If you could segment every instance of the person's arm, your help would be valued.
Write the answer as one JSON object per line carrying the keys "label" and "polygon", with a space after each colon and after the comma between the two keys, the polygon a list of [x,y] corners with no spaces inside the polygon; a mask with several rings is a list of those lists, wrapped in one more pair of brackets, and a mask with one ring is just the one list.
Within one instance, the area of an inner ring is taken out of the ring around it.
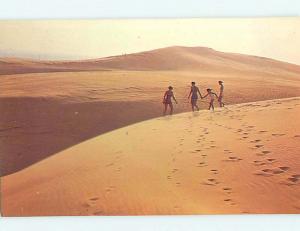
{"label": "person's arm", "polygon": [[197,90],[202,100],[202,98],[203,98],[199,89],[198,87]]}
{"label": "person's arm", "polygon": [[219,97],[216,93],[213,93],[218,99]]}
{"label": "person's arm", "polygon": [[166,91],[163,97],[163,103],[165,103],[165,99],[166,99],[167,92]]}
{"label": "person's arm", "polygon": [[192,88],[191,88],[188,98],[189,99],[192,93]]}
{"label": "person's arm", "polygon": [[202,99],[207,97],[208,95],[207,93],[206,95],[202,97]]}
{"label": "person's arm", "polygon": [[172,98],[173,98],[176,104],[177,104],[177,101],[174,95],[175,94],[172,94]]}

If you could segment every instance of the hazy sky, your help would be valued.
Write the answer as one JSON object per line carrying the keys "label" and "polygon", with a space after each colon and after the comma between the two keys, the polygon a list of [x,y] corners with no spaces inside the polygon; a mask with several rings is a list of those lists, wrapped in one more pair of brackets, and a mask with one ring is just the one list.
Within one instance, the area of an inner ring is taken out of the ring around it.
{"label": "hazy sky", "polygon": [[300,18],[265,18],[263,19],[175,19],[153,20],[63,20],[39,21],[0,21],[0,56],[10,56],[46,59],[80,59],[95,58],[154,49],[164,47],[177,45],[184,46],[201,46],[210,47],[217,50],[248,54],[268,57],[293,63],[300,64]]}

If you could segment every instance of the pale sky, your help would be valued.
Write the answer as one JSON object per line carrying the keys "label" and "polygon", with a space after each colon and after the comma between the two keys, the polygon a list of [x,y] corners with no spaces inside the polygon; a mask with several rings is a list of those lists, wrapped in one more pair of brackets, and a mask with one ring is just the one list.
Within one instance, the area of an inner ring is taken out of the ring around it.
{"label": "pale sky", "polygon": [[300,65],[300,18],[293,18],[221,19],[170,19],[152,20],[148,19],[140,20],[68,20],[28,21],[0,21],[0,57],[14,57],[62,60],[98,58],[108,56],[149,50],[171,46],[200,46],[209,47],[221,51],[248,54],[272,58]]}

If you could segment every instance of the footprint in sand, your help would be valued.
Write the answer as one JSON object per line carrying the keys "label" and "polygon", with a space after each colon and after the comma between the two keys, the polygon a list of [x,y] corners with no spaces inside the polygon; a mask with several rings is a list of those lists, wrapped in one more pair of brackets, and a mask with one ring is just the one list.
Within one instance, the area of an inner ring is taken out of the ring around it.
{"label": "footprint in sand", "polygon": [[261,156],[271,153],[271,151],[263,150],[265,151],[261,151],[261,153],[257,153],[258,156]]}
{"label": "footprint in sand", "polygon": [[260,171],[253,173],[255,175],[267,177],[270,177],[274,175],[268,172]]}
{"label": "footprint in sand", "polygon": [[95,215],[103,215],[103,211],[101,210],[97,210],[99,211],[96,211],[92,214]]}
{"label": "footprint in sand", "polygon": [[209,166],[205,163],[207,162],[199,162],[197,166],[198,167],[204,167]]}
{"label": "footprint in sand", "polygon": [[264,162],[259,160],[255,160],[254,163],[254,165],[259,166],[266,165],[266,163],[264,163]]}
{"label": "footprint in sand", "polygon": [[289,167],[277,167],[279,168],[269,169],[264,169],[260,170],[263,172],[254,173],[257,175],[270,176],[284,173],[289,170]]}
{"label": "footprint in sand", "polygon": [[84,203],[83,202],[83,206],[88,208],[89,207],[93,207],[97,205],[97,201],[100,199],[98,197],[94,197],[89,199]]}
{"label": "footprint in sand", "polygon": [[297,183],[299,180],[299,178],[294,177],[290,177],[287,179],[293,183]]}
{"label": "footprint in sand", "polygon": [[290,169],[291,168],[287,167],[283,166],[284,167],[277,167],[280,169],[284,171],[286,171]]}
{"label": "footprint in sand", "polygon": [[231,206],[232,205],[236,205],[236,203],[234,203],[234,202],[231,198],[227,198],[223,200],[226,202],[229,202]]}
{"label": "footprint in sand", "polygon": [[281,133],[283,134],[279,134],[273,133],[272,136],[284,136],[286,134]]}
{"label": "footprint in sand", "polygon": [[255,145],[255,148],[260,148],[264,146],[265,145]]}
{"label": "footprint in sand", "polygon": [[218,174],[218,170],[217,169],[214,169],[210,170],[213,174]]}
{"label": "footprint in sand", "polygon": [[292,186],[298,184],[300,181],[300,174],[295,174],[290,176],[286,179],[287,180],[280,183],[282,184],[286,184],[284,185]]}
{"label": "footprint in sand", "polygon": [[203,185],[215,186],[220,183],[220,181],[219,183],[216,179],[212,178],[210,178],[205,181],[200,184],[204,184]]}
{"label": "footprint in sand", "polygon": [[176,182],[175,184],[178,188],[181,184],[180,182]]}
{"label": "footprint in sand", "polygon": [[257,143],[261,141],[260,139],[257,139],[249,142],[253,143]]}
{"label": "footprint in sand", "polygon": [[224,191],[228,194],[231,194],[232,192],[232,188],[228,187],[224,187],[223,190]]}
{"label": "footprint in sand", "polygon": [[243,159],[233,156],[229,156],[231,157],[227,157],[229,158],[224,160],[225,161],[230,161],[234,162],[242,160]]}
{"label": "footprint in sand", "polygon": [[114,190],[115,190],[115,186],[110,186],[105,189],[106,192],[110,192]]}
{"label": "footprint in sand", "polygon": [[264,130],[260,130],[259,133],[266,133],[268,131]]}

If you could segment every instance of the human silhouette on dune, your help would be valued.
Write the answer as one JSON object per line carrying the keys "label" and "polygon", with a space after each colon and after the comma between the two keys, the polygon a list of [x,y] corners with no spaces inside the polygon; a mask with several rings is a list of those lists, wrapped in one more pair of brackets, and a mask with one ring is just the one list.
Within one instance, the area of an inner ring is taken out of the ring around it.
{"label": "human silhouette on dune", "polygon": [[173,91],[173,87],[171,86],[169,86],[167,91],[165,93],[163,98],[164,110],[163,114],[166,115],[167,109],[169,105],[170,109],[170,115],[174,114],[173,113],[173,108],[172,99],[174,100],[177,105],[177,101],[174,95]]}

